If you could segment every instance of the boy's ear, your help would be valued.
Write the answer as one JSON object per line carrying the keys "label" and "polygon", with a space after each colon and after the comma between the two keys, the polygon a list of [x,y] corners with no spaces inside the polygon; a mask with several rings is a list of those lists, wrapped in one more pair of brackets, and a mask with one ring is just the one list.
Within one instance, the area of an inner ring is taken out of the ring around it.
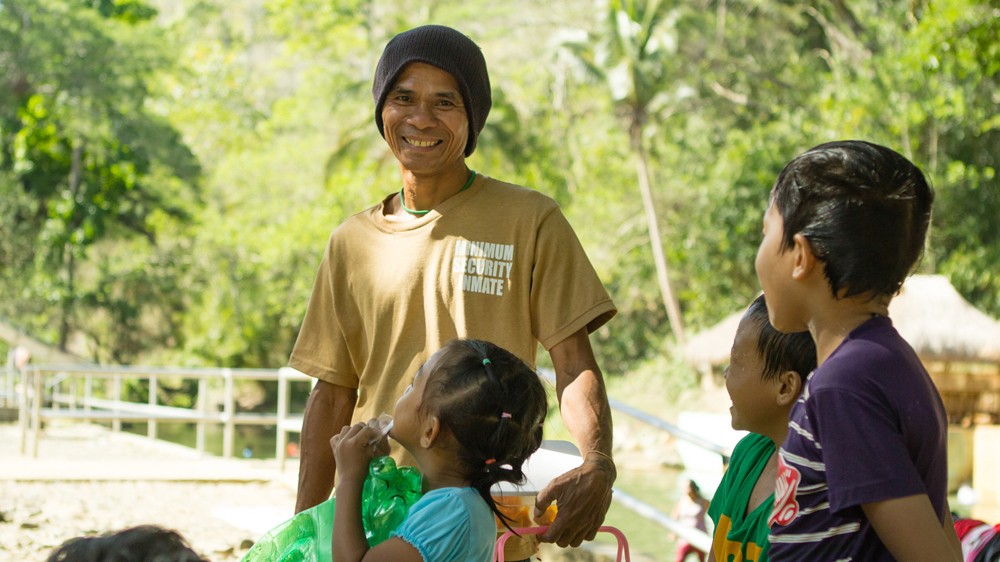
{"label": "boy's ear", "polygon": [[793,246],[792,250],[793,256],[793,264],[792,275],[794,279],[801,280],[807,277],[812,273],[816,266],[818,261],[812,249],[811,244],[805,236],[800,233],[793,236]]}
{"label": "boy's ear", "polygon": [[436,441],[440,433],[441,425],[437,416],[428,416],[422,423],[420,439],[420,445],[424,448],[430,448]]}
{"label": "boy's ear", "polygon": [[787,370],[779,373],[777,380],[778,391],[776,397],[776,401],[779,406],[790,406],[797,400],[802,389],[802,379],[796,371]]}

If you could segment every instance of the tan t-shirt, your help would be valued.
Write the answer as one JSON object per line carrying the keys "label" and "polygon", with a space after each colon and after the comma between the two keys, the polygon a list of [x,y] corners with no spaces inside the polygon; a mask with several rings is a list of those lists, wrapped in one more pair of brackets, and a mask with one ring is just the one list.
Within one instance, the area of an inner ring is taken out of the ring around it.
{"label": "tan t-shirt", "polygon": [[385,201],[351,217],[333,231],[318,272],[311,300],[289,362],[291,367],[333,384],[359,389],[353,421],[365,421],[384,412],[389,414],[421,364],[447,341],[459,337],[487,340],[507,349],[533,367],[539,341],[547,350],[585,326],[593,332],[617,312],[567,220],[552,199],[540,193],[479,175],[470,188],[451,197],[429,213],[413,221],[393,222],[382,214]]}

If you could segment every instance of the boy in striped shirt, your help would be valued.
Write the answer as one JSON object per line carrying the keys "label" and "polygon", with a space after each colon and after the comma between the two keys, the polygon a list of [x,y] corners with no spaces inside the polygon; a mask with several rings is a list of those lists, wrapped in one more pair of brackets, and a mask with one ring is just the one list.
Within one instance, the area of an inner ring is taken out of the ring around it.
{"label": "boy in striped shirt", "polygon": [[777,178],[764,219],[764,236],[754,265],[767,298],[771,324],[782,333],[809,330],[817,347],[818,368],[808,377],[803,393],[792,409],[788,435],[780,450],[770,541],[770,560],[851,561],[961,561],[961,552],[947,504],[946,417],[941,399],[913,349],[899,335],[888,317],[888,304],[922,255],[934,194],[920,170],[901,155],[885,147],[861,141],[839,141],[818,146],[793,159]]}

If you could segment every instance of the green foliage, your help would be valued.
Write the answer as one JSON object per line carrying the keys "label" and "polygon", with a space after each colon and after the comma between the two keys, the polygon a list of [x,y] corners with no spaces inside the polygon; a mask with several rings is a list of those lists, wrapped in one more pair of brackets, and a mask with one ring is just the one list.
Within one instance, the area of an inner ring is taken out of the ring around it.
{"label": "green foliage", "polygon": [[[645,157],[666,262],[689,334],[745,306],[759,290],[753,264],[769,190],[784,163],[808,147],[837,138],[865,138],[896,148],[924,169],[936,189],[935,217],[922,270],[946,274],[973,304],[1000,318],[1000,178],[1000,11],[993,0],[915,0],[910,2],[767,0],[568,0],[556,3],[418,0],[0,0],[0,315],[59,346],[83,342],[87,356],[101,362],[189,366],[274,367],[283,366],[294,343],[326,240],[335,225],[398,189],[398,168],[374,126],[370,88],[375,63],[389,37],[416,24],[440,23],[457,27],[480,43],[490,69],[494,106],[469,167],[543,192],[558,200],[619,308],[619,315],[591,336],[612,395],[650,412],[667,412],[699,392],[696,378],[675,346],[659,289],[637,180],[636,159]],[[196,381],[159,380],[160,403],[189,406]],[[244,406],[273,405],[273,390],[240,385]],[[150,387],[132,380],[125,392],[145,400]],[[545,430],[567,435],[555,414]]]}
{"label": "green foliage", "polygon": [[600,361],[609,375],[661,367],[659,356],[676,355],[656,278],[636,176],[637,145],[648,162],[657,222],[685,325],[695,331],[746,305],[758,289],[753,263],[769,189],[784,163],[807,147],[836,138],[863,137],[900,149],[925,170],[937,189],[936,217],[922,269],[947,274],[965,296],[994,315],[1000,315],[1000,239],[994,228],[1000,205],[998,180],[1000,15],[989,0],[925,0],[900,4],[872,2],[580,0],[548,5],[473,1],[267,0],[247,3],[218,0],[3,0],[0,10],[0,312],[55,342],[82,334],[95,358],[108,361],[247,367],[283,365],[292,347],[325,242],[334,225],[398,188],[398,170],[372,122],[371,75],[385,42],[398,31],[429,21],[463,29],[481,45],[491,71],[495,105],[469,166],[485,174],[530,186],[559,200],[620,309],[619,316],[593,337]]}
{"label": "green foliage", "polygon": [[[96,10],[75,8],[70,4],[46,0],[35,2],[5,2],[0,13],[0,33],[11,41],[3,43],[0,61],[9,86],[0,118],[4,155],[0,162],[6,191],[11,194],[14,244],[33,247],[34,255],[19,252],[14,261],[20,268],[5,288],[16,296],[1,312],[16,317],[33,309],[47,312],[27,319],[38,330],[56,329],[59,344],[64,347],[72,329],[80,330],[97,315],[112,312],[101,298],[104,268],[91,268],[91,251],[100,243],[139,239],[147,249],[155,247],[159,223],[185,220],[196,197],[197,161],[182,143],[178,133],[144,107],[149,95],[144,78],[167,65],[162,46],[156,46],[157,28],[147,21],[155,13],[138,2],[95,3]],[[113,346],[102,351],[118,359],[137,355]],[[129,307],[156,306],[156,302],[130,302]]]}
{"label": "green foliage", "polygon": [[82,5],[89,6],[98,11],[102,17],[107,18],[117,19],[130,24],[134,24],[152,19],[157,15],[157,11],[151,6],[139,0],[79,0]]}
{"label": "green foliage", "polygon": [[915,155],[929,172],[937,192],[934,228],[927,261],[949,277],[962,293],[994,316],[1000,316],[1000,277],[995,272],[1000,254],[1000,238],[995,227],[1000,195],[1000,150],[1000,100],[997,96],[1000,86],[1000,16],[994,3],[961,0],[949,0],[929,5],[925,16],[900,45],[899,59],[911,63],[907,84],[911,99],[908,114]]}

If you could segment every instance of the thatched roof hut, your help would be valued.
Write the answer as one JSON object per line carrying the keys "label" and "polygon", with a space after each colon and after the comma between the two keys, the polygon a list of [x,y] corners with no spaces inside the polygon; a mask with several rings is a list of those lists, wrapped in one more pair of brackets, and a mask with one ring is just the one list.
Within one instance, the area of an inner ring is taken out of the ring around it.
{"label": "thatched roof hut", "polygon": [[714,366],[727,364],[729,360],[730,349],[734,340],[739,323],[745,311],[741,309],[729,315],[714,325],[688,339],[684,347],[684,354],[687,361],[701,371],[709,371]]}
{"label": "thatched roof hut", "polygon": [[943,275],[912,275],[905,283],[899,295],[890,303],[889,314],[900,333],[925,361],[966,362],[1000,362],[1000,322],[978,310],[961,296]]}

